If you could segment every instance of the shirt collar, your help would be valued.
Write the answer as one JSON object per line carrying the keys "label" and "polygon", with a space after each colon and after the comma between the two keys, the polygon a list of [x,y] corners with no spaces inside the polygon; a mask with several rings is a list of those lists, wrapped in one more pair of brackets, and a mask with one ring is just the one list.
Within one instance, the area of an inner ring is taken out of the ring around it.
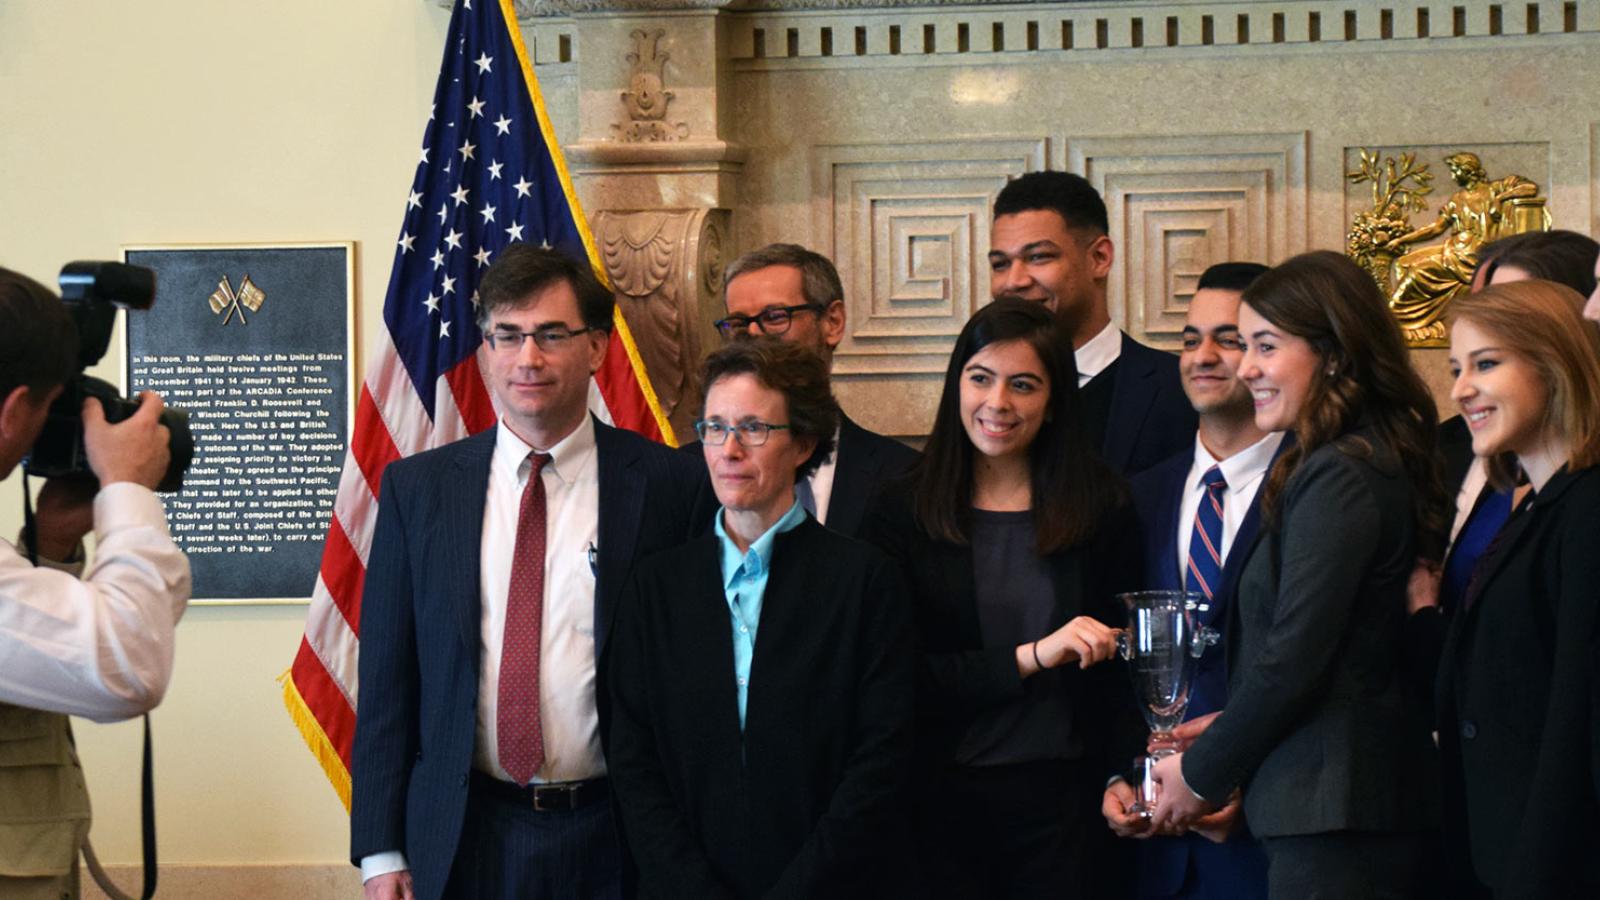
{"label": "shirt collar", "polygon": [[1121,333],[1114,323],[1108,323],[1101,332],[1075,351],[1075,361],[1081,383],[1100,374],[1120,357],[1121,345]]}
{"label": "shirt collar", "polygon": [[1203,475],[1214,465],[1218,465],[1230,490],[1240,488],[1262,477],[1270,466],[1275,455],[1285,436],[1286,432],[1274,432],[1268,434],[1255,444],[1219,462],[1205,447],[1197,433],[1195,445],[1195,464],[1191,471],[1190,486],[1195,489],[1203,488]]}
{"label": "shirt collar", "polygon": [[[571,483],[577,479],[587,460],[595,451],[596,441],[593,417],[586,414],[576,429],[546,451],[552,458],[546,466],[562,483]],[[528,455],[536,451],[519,436],[502,419],[498,422],[494,458],[494,465],[513,474],[519,483],[527,476],[524,468]]]}
{"label": "shirt collar", "polygon": [[724,508],[720,508],[714,520],[714,531],[721,548],[723,587],[728,590],[742,569],[747,576],[759,577],[769,569],[774,543],[777,535],[791,530],[803,522],[808,517],[797,499],[783,517],[752,543],[747,551],[741,552],[724,527]]}

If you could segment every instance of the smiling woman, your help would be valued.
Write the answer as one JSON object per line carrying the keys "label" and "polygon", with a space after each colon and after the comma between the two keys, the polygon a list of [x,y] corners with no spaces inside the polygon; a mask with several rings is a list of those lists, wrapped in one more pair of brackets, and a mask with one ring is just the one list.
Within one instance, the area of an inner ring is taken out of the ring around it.
{"label": "smiling woman", "polygon": [[1159,761],[1156,824],[1183,823],[1219,806],[1242,784],[1245,814],[1268,855],[1269,896],[1425,896],[1419,880],[1424,832],[1437,816],[1428,782],[1427,720],[1403,689],[1402,637],[1407,583],[1425,537],[1442,529],[1445,498],[1434,464],[1434,408],[1372,278],[1341,254],[1323,251],[1296,256],[1261,276],[1243,293],[1239,327],[1247,345],[1238,373],[1252,390],[1258,428],[1293,432],[1296,439],[1273,466],[1262,494],[1264,535],[1241,571],[1229,647],[1230,689],[1227,705],[1188,750]]}
{"label": "smiling woman", "polygon": [[1098,824],[1096,800],[1112,767],[1105,761],[1110,710],[1133,708],[1123,700],[1126,688],[1111,660],[1120,613],[1111,602],[1115,577],[1132,577],[1138,567],[1119,564],[1121,553],[1137,543],[1124,538],[1124,491],[1119,478],[1096,455],[1086,435],[1070,343],[1044,305],[1021,299],[1000,299],[976,312],[957,338],[925,457],[907,480],[889,485],[871,508],[863,534],[897,559],[911,583],[920,661],[915,815],[922,897],[1058,896],[1064,885],[1088,885],[1108,831]]}
{"label": "smiling woman", "polygon": [[1479,562],[1461,609],[1452,616],[1438,679],[1437,708],[1448,822],[1460,823],[1453,860],[1463,861],[1461,879],[1482,882],[1497,896],[1600,896],[1600,877],[1577,861],[1600,840],[1600,789],[1592,774],[1600,770],[1600,729],[1594,661],[1600,657],[1600,434],[1600,333],[1580,316],[1584,298],[1570,288],[1541,280],[1497,285],[1455,303],[1450,361],[1457,378],[1452,392],[1472,430],[1474,453],[1489,458],[1490,477],[1505,488],[1525,478],[1533,495],[1519,506]]}

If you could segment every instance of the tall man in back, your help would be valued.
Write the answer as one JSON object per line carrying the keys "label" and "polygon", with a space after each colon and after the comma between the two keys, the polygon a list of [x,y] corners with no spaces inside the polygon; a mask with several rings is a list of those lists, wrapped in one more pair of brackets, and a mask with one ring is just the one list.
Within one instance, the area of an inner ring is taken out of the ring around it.
{"label": "tall man in back", "polygon": [[[834,352],[844,336],[847,322],[842,283],[833,264],[826,258],[797,244],[772,244],[737,258],[725,270],[723,297],[728,316],[716,324],[726,339],[765,335],[809,348],[831,368]],[[796,491],[803,506],[826,526],[848,536],[856,536],[873,489],[886,478],[902,473],[917,459],[916,451],[897,441],[866,430],[842,412],[834,451],[810,476],[797,482]],[[702,460],[698,443],[685,449]]]}
{"label": "tall man in back", "polygon": [[1139,343],[1111,323],[1108,309],[1107,280],[1116,254],[1108,232],[1108,215],[1101,196],[1087,180],[1074,174],[1048,171],[1028,173],[1008,183],[996,197],[989,255],[992,296],[1021,298],[1044,303],[1056,313],[1073,343],[1083,401],[1106,462],[1124,475],[1136,474],[1188,446],[1196,425],[1195,415],[1181,391],[1175,357]]}
{"label": "tall man in back", "polygon": [[591,377],[604,359],[614,312],[613,298],[585,265],[523,243],[504,249],[478,286],[489,379],[501,417],[495,429],[394,463],[384,473],[361,613],[360,694],[353,760],[352,854],[371,898],[622,897],[624,861],[610,800],[603,746],[609,715],[604,663],[609,628],[623,585],[638,557],[682,543],[709,523],[715,506],[702,465],[640,436],[601,424],[586,410]]}
{"label": "tall man in back", "polygon": [[[1245,347],[1237,326],[1241,294],[1267,267],[1235,262],[1213,265],[1203,273],[1187,313],[1179,362],[1183,390],[1199,419],[1189,447],[1131,480],[1143,540],[1144,584],[1151,590],[1191,590],[1204,596],[1200,622],[1223,631],[1240,574],[1256,542],[1259,528],[1258,492],[1284,441],[1284,433],[1264,433],[1255,424],[1252,393],[1236,375]],[[1139,898],[1216,898],[1220,900],[1248,900],[1266,897],[1266,860],[1259,846],[1242,827],[1238,797],[1223,809],[1203,819],[1194,831],[1180,836],[1155,837],[1141,845],[1136,885]],[[1227,691],[1225,651],[1214,645],[1200,659],[1190,692],[1186,720],[1208,717],[1225,706]],[[1134,790],[1123,780],[1106,788],[1102,811],[1113,830],[1124,837],[1148,837],[1145,820],[1126,811],[1134,803]]]}

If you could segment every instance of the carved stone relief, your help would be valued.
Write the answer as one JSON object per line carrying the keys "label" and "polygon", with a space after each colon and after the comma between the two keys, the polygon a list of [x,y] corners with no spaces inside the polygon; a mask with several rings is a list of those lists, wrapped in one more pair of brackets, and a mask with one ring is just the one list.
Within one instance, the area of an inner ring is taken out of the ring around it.
{"label": "carved stone relief", "polygon": [[988,299],[988,288],[980,275],[989,240],[989,208],[1008,178],[1045,165],[1047,142],[1042,138],[913,144],[823,145],[812,150],[813,195],[828,198],[818,206],[813,232],[820,240],[818,249],[834,260],[845,286],[849,325],[835,358],[835,377],[942,373],[950,344],[970,314]]}
{"label": "carved stone relief", "polygon": [[1275,263],[1307,248],[1307,135],[1301,132],[1275,135],[1203,135],[1179,137],[1084,139],[1068,142],[1067,169],[1084,174],[1105,198],[1117,258],[1107,283],[1112,319],[1126,330],[1157,346],[1176,350],[1187,306],[1200,274],[1208,265],[1232,259]]}
{"label": "carved stone relief", "polygon": [[687,210],[604,210],[591,217],[605,268],[618,298],[619,309],[629,324],[661,405],[681,441],[690,436],[698,391],[697,373],[701,359],[716,344],[712,322],[721,316],[720,286],[729,216],[728,210],[695,209]]}
{"label": "carved stone relief", "polygon": [[690,135],[687,122],[670,122],[666,120],[668,107],[676,94],[665,88],[665,66],[671,55],[660,46],[666,34],[665,28],[651,29],[634,29],[630,33],[634,48],[624,57],[630,65],[629,89],[621,92],[621,99],[628,117],[628,122],[612,125],[617,139],[624,142],[666,142],[686,140]]}

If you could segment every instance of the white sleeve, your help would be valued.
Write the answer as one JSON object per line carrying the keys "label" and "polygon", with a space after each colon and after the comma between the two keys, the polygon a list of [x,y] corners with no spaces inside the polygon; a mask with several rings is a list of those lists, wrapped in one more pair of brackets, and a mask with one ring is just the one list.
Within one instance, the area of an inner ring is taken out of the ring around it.
{"label": "white sleeve", "polygon": [[148,711],[160,702],[172,674],[175,627],[187,606],[191,589],[189,562],[170,538],[161,501],[152,491],[131,482],[105,486],[93,500],[97,547],[92,564],[81,579],[55,569],[31,566],[10,542],[0,541],[0,702],[103,721],[121,720]]}
{"label": "white sleeve", "polygon": [[363,857],[360,863],[361,875],[363,884],[378,876],[409,869],[408,864],[402,851],[385,851]]}

